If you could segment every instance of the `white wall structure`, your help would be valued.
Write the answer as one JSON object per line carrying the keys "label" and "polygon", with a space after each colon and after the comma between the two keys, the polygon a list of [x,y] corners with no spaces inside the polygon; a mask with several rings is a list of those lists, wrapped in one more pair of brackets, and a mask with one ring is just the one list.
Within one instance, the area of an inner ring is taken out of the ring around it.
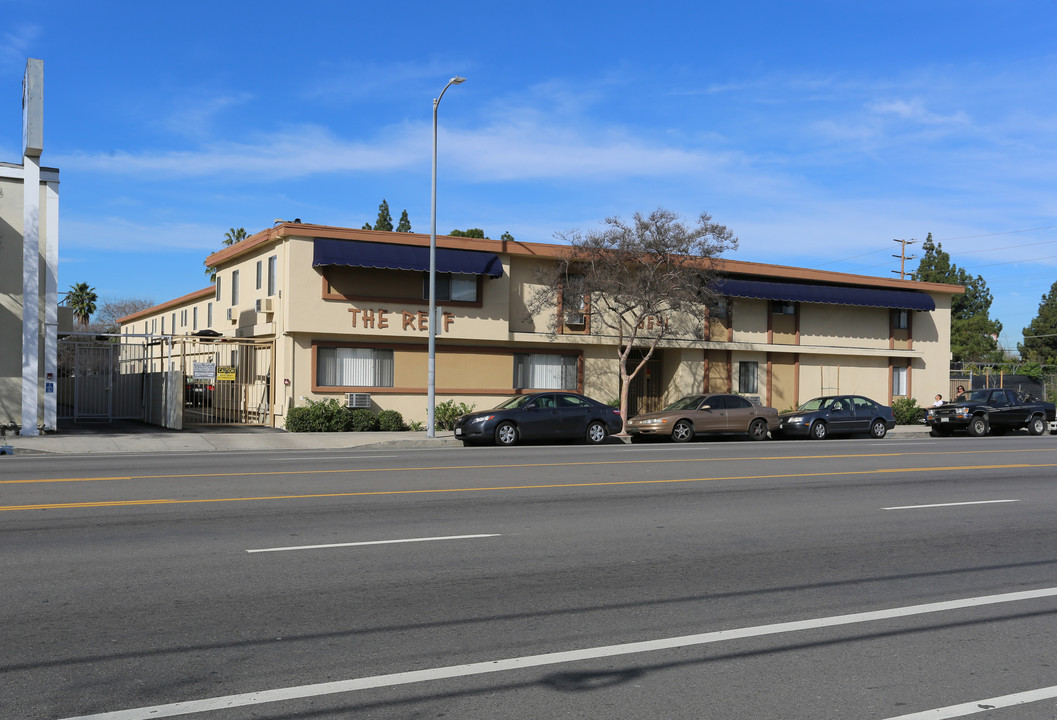
{"label": "white wall structure", "polygon": [[[40,160],[43,150],[43,62],[38,59],[28,59],[23,84],[23,156],[21,165],[0,162],[0,325],[0,425],[18,425],[22,435],[36,435],[42,430],[56,430],[56,397],[58,310],[57,306],[58,232],[58,170],[41,167]],[[21,318],[21,333],[16,324],[16,316]]]}

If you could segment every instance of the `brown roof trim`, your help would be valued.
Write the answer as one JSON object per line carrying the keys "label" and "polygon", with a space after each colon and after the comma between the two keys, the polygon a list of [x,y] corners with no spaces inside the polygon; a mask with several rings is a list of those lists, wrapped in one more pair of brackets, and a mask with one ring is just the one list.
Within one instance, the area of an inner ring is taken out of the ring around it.
{"label": "brown roof trim", "polygon": [[771,277],[813,283],[825,283],[849,285],[858,285],[887,288],[953,294],[965,293],[964,286],[952,284],[914,281],[803,268],[733,260],[720,258],[715,261],[715,269],[722,273]]}
{"label": "brown roof trim", "polygon": [[[804,282],[819,282],[955,294],[964,293],[964,286],[941,283],[930,283],[753,262],[719,258],[714,261],[713,268],[722,273],[786,279]],[[208,267],[214,267],[267,243],[287,237],[342,239],[428,247],[431,235],[419,233],[401,233],[310,224],[282,223],[257,233],[206,258],[205,263]],[[568,251],[568,246],[553,244],[471,238],[458,238],[437,235],[437,247],[547,258],[560,257]]]}
{"label": "brown roof trim", "polygon": [[151,315],[189,302],[198,300],[214,295],[216,291],[214,286],[210,286],[190,293],[178,298],[134,313],[118,319],[117,322],[120,324],[133,321],[141,317]]}

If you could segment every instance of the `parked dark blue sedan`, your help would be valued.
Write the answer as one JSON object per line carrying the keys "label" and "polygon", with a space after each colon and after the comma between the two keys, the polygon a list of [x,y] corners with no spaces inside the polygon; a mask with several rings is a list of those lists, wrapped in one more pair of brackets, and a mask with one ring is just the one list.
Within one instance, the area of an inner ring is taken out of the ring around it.
{"label": "parked dark blue sedan", "polygon": [[609,434],[620,432],[622,425],[619,410],[577,393],[566,391],[552,391],[513,396],[491,410],[479,411],[460,416],[456,422],[454,430],[455,437],[467,445],[478,443],[492,443],[509,446],[524,440],[578,439],[594,444],[602,443]]}
{"label": "parked dark blue sedan", "polygon": [[867,434],[875,438],[884,438],[889,430],[896,426],[893,409],[863,396],[849,395],[845,396],[823,396],[808,401],[795,410],[780,414],[777,436],[782,437],[809,437],[816,440],[822,440],[832,435]]}

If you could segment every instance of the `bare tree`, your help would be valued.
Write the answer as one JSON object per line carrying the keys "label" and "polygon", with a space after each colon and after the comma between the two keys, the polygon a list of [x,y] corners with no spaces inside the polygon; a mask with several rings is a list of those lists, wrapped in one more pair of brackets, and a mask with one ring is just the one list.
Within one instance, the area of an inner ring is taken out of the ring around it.
{"label": "bare tree", "polygon": [[[620,407],[626,433],[629,386],[664,337],[694,332],[679,320],[691,319],[703,326],[705,308],[716,306],[719,299],[712,287],[714,259],[727,250],[737,249],[738,240],[730,229],[713,221],[710,215],[702,212],[694,226],[685,225],[675,213],[659,208],[646,216],[636,213],[629,224],[616,217],[606,218],[602,230],[586,232],[574,231],[555,235],[568,247],[555,265],[543,270],[535,290],[528,299],[527,307],[534,316],[555,309],[552,330],[572,319],[589,325],[593,334],[612,334],[618,338],[617,352],[620,377]],[[643,351],[636,361],[632,353],[636,347]]]}
{"label": "bare tree", "polygon": [[87,326],[88,331],[104,334],[116,334],[119,330],[119,325],[117,321],[121,318],[151,307],[156,304],[152,299],[135,297],[131,298],[103,298],[94,321]]}

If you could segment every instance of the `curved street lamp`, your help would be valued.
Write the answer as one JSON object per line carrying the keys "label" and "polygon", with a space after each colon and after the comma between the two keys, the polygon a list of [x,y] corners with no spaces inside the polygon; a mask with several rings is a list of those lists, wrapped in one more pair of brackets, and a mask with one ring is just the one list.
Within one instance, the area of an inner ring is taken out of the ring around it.
{"label": "curved street lamp", "polygon": [[437,98],[433,100],[432,180],[431,185],[431,225],[429,263],[429,308],[428,331],[427,404],[427,438],[435,438],[435,367],[436,325],[436,201],[437,175],[437,148],[438,106],[446,91],[449,87],[465,82],[465,78],[456,75],[445,86]]}

